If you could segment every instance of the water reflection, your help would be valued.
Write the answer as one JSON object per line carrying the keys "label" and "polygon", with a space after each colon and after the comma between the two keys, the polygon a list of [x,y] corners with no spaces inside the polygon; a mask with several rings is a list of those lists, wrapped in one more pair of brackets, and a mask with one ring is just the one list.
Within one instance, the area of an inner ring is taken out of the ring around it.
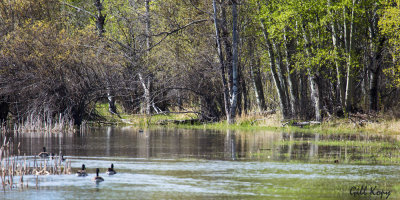
{"label": "water reflection", "polygon": [[[244,132],[231,130],[221,131],[173,129],[164,128],[146,129],[142,131],[131,127],[97,127],[95,128],[87,128],[85,132],[73,134],[54,134],[50,136],[41,135],[36,133],[20,134],[14,136],[15,144],[21,143],[21,154],[32,155],[37,155],[44,146],[51,152],[58,154],[62,153],[67,156],[90,157],[124,157],[148,159],[153,158],[179,159],[184,158],[222,160],[264,160],[287,161],[316,162],[331,162],[338,160],[345,163],[358,162],[369,164],[399,164],[399,143],[396,136],[362,135],[346,135],[342,134],[330,135],[295,133],[285,133],[265,131]],[[15,151],[18,145],[14,145]]]}
{"label": "water reflection", "polygon": [[[331,135],[258,131],[236,131],[232,130],[220,131],[159,128],[141,130],[130,127],[92,127],[83,132],[72,134],[39,135],[35,134],[17,134],[13,136],[14,144],[20,143],[21,154],[37,155],[44,145],[49,152],[62,153],[71,161],[75,173],[83,164],[87,165],[89,177],[77,177],[73,175],[39,176],[39,190],[34,189],[36,179],[32,176],[25,176],[24,180],[30,187],[19,193],[12,191],[5,192],[4,199],[74,199],[83,198],[90,199],[91,195],[97,194],[99,199],[202,199],[213,198],[230,199],[234,198],[247,199],[295,199],[299,197],[306,197],[310,199],[352,199],[348,192],[352,186],[361,184],[376,185],[383,189],[393,191],[393,198],[400,197],[395,191],[399,187],[399,140],[397,136],[335,134]],[[95,185],[92,180],[96,167],[101,169],[104,182]],[[111,176],[104,175],[104,171],[109,167],[111,163],[115,164],[118,174]],[[333,160],[340,160],[339,166]],[[13,145],[16,152],[18,145]]]}

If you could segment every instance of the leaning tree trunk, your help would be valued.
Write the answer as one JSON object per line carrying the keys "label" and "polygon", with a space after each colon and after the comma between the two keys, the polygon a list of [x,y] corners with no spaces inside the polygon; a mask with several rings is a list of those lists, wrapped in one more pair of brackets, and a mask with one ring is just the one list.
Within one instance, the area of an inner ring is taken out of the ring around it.
{"label": "leaning tree trunk", "polygon": [[288,75],[287,79],[289,90],[289,101],[291,112],[292,117],[298,117],[299,115],[299,108],[297,92],[297,82],[294,70],[292,73],[293,68],[290,63],[291,57],[291,53],[289,52],[291,48],[291,47],[287,38],[286,33],[286,29],[283,38],[284,38],[285,48],[286,65],[286,70]]}
{"label": "leaning tree trunk", "polygon": [[264,96],[262,83],[260,75],[259,64],[260,62],[255,61],[254,52],[254,46],[253,44],[254,40],[249,40],[249,44],[248,46],[249,50],[250,64],[250,73],[255,95],[257,106],[259,111],[263,111],[266,109],[265,100]]}
{"label": "leaning tree trunk", "polygon": [[284,96],[283,98],[285,101],[286,106],[287,104],[286,110],[287,108],[286,112],[289,117],[292,117],[290,111],[290,102],[288,96],[287,82],[284,75],[285,74],[285,70],[283,65],[280,45],[277,45],[275,41],[272,41],[272,44],[274,49],[276,53],[276,57],[275,55],[276,60],[275,65],[276,63],[277,74],[279,78],[279,82],[281,83],[281,87],[284,93],[283,92]]}
{"label": "leaning tree trunk", "polygon": [[280,81],[279,76],[277,73],[277,67],[275,61],[275,54],[273,50],[272,44],[270,40],[268,32],[264,25],[264,19],[261,19],[260,22],[266,45],[268,51],[269,59],[269,63],[272,75],[276,88],[282,113],[282,115],[284,119],[288,119],[289,117],[288,113],[287,112],[288,108],[286,102],[285,96],[285,92],[281,85]]}

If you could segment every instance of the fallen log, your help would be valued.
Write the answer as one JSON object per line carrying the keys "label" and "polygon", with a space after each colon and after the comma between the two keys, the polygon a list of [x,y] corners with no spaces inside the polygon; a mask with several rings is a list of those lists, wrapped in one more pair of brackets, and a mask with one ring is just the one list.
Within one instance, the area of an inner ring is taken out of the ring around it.
{"label": "fallen log", "polygon": [[322,123],[318,121],[313,121],[297,122],[289,121],[284,123],[283,122],[282,127],[288,126],[286,125],[291,126],[301,127],[308,125],[314,125],[318,124],[318,125]]}
{"label": "fallen log", "polygon": [[189,119],[185,120],[160,120],[156,123],[160,125],[176,124],[190,124],[192,125],[196,123],[198,123],[201,121],[198,119]]}

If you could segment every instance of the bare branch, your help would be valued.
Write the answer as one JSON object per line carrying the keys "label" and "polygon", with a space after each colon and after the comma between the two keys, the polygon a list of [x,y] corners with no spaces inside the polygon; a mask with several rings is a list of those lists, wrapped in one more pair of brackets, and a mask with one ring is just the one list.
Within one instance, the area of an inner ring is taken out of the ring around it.
{"label": "bare branch", "polygon": [[74,6],[63,1],[64,2],[60,2],[63,4],[75,9],[79,12],[82,11],[87,14],[91,16],[92,17],[97,18],[97,16],[90,12],[81,8]]}
{"label": "bare branch", "polygon": [[163,35],[165,36],[156,43],[149,48],[144,50],[144,52],[149,51],[160,44],[163,41],[170,35],[179,31],[186,28],[191,25],[203,22],[208,21],[208,19],[201,19],[203,20],[199,20],[193,21],[183,26],[179,27],[178,28],[168,32],[161,32],[157,34],[151,36],[153,36],[157,37]]}

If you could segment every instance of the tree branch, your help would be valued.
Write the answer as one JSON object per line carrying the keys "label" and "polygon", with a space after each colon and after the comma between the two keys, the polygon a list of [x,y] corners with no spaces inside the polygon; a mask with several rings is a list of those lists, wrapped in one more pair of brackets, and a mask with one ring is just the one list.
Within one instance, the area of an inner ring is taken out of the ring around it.
{"label": "tree branch", "polygon": [[74,6],[63,1],[64,2],[59,2],[65,5],[75,9],[79,12],[82,11],[87,14],[91,16],[92,17],[97,18],[97,16],[90,12],[81,8]]}
{"label": "tree branch", "polygon": [[170,35],[177,32],[190,26],[194,24],[201,23],[209,20],[207,19],[203,19],[199,20],[193,21],[183,26],[179,27],[178,28],[168,32],[161,32],[157,34],[151,35],[156,37],[164,35],[165,36],[156,43],[147,49],[143,52],[149,51],[160,44],[162,42]]}

